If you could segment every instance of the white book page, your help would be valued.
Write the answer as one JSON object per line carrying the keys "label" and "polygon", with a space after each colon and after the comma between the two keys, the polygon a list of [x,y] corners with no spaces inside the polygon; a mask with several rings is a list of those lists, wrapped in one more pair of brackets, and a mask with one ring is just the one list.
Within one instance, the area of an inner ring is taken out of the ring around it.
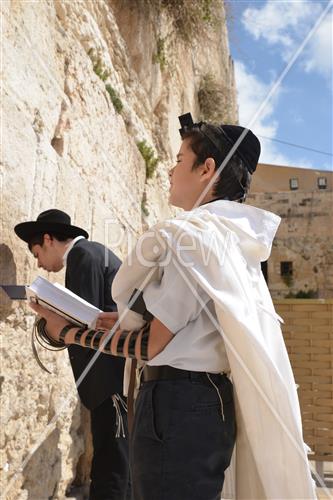
{"label": "white book page", "polygon": [[49,309],[54,311],[73,322],[91,327],[95,326],[97,318],[101,310],[89,303],[66,288],[59,284],[54,284],[39,276],[29,287],[26,287],[27,293],[27,299],[37,301]]}
{"label": "white book page", "polygon": [[90,308],[98,311],[101,312],[101,310],[87,301],[81,297],[80,297],[70,290],[64,286],[56,282],[55,284],[54,282],[54,286],[58,288],[62,291],[68,295],[73,297],[81,303],[89,307]]}

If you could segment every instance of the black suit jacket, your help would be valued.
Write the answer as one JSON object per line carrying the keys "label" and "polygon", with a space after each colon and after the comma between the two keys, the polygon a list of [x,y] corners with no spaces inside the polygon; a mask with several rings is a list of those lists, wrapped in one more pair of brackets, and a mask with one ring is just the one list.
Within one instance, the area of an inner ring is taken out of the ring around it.
{"label": "black suit jacket", "polygon": [[[121,262],[111,251],[104,246],[96,242],[91,242],[85,239],[81,239],[73,246],[68,255],[65,282],[66,287],[87,301],[104,311],[116,311],[116,306],[111,296],[111,288],[112,282]],[[122,393],[123,387],[123,375],[125,359],[119,358],[101,353],[79,386],[78,391],[83,404],[89,409],[93,409],[100,405],[105,399],[116,393]],[[68,349],[75,380],[79,378],[84,369],[96,352],[95,350],[85,348],[72,344]]]}

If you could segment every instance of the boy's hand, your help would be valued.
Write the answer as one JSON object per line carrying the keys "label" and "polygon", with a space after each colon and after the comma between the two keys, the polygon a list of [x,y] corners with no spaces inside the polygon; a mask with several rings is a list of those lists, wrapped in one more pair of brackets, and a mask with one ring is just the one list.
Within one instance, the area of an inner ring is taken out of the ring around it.
{"label": "boy's hand", "polygon": [[111,330],[114,326],[115,324],[118,320],[118,313],[116,312],[104,312],[99,314],[96,324],[96,328],[99,329]]}

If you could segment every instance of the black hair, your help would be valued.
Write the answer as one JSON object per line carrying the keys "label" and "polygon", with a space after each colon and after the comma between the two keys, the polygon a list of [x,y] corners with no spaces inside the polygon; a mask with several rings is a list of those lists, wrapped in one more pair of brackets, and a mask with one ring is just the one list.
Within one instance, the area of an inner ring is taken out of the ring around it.
{"label": "black hair", "polygon": [[44,231],[31,236],[31,237],[28,242],[28,246],[30,251],[32,251],[32,246],[37,244],[38,245],[43,246],[44,242],[44,235],[47,234],[52,238],[50,239],[55,239],[58,241],[63,242],[67,240],[71,238],[67,237],[69,236],[59,232],[54,232]]}
{"label": "black hair", "polygon": [[[241,158],[235,153],[231,157],[214,184],[213,189],[213,196],[217,199],[226,199],[232,201],[244,201],[246,194],[249,189],[251,181],[251,175]],[[213,158],[215,162],[215,170],[217,170],[225,158],[223,151],[223,141],[217,127],[213,125],[205,124],[210,133],[214,137],[217,144],[221,144],[221,149],[218,149],[214,143],[198,128],[194,128],[183,134],[182,139],[190,139],[190,147],[197,157],[191,169],[195,169],[200,165],[204,163],[207,158]]]}

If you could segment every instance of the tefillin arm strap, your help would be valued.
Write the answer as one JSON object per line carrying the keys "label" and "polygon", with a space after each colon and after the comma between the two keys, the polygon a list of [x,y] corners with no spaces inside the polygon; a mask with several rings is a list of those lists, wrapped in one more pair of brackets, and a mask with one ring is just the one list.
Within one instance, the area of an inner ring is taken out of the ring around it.
{"label": "tefillin arm strap", "polygon": [[[142,292],[135,289],[129,301],[129,308],[141,315],[146,323],[140,330],[121,330],[120,335],[118,331],[112,334],[104,330],[88,330],[83,327],[75,332],[74,340],[74,344],[101,351],[107,354],[111,354],[111,342],[116,356],[134,358],[144,361],[148,361],[148,347],[150,331],[150,326],[153,316],[146,308]],[[32,349],[37,362],[41,368],[49,373],[51,373],[42,363],[38,355],[36,343],[49,350],[61,350],[67,347],[66,340],[66,336],[69,330],[78,328],[73,324],[68,324],[61,330],[58,341],[53,340],[48,334],[46,327],[46,322],[44,318],[37,318],[32,333]],[[114,338],[115,333],[119,334]]]}
{"label": "tefillin arm strap", "polygon": [[116,356],[124,357],[128,357],[133,359],[137,358],[143,361],[148,361],[148,347],[150,331],[150,326],[153,316],[147,309],[143,297],[143,292],[135,288],[128,302],[129,309],[140,315],[146,323],[140,330],[124,330],[118,331],[111,335],[105,335],[105,330],[98,330],[80,331],[75,334],[75,343],[79,345],[83,345],[90,348],[101,351],[107,354],[112,354],[111,347]]}
{"label": "tefillin arm strap", "polygon": [[[146,323],[140,330],[122,330],[115,332],[110,338],[108,333],[104,330],[79,330],[75,335],[74,343],[76,344],[96,350],[100,350],[106,354],[111,354],[122,357],[136,358],[144,361],[148,361],[148,346],[150,330],[150,323]],[[111,344],[114,351],[113,353],[111,350]],[[114,337],[116,333],[118,337]]]}
{"label": "tefillin arm strap", "polygon": [[[82,328],[75,332],[74,340],[74,344],[96,350],[99,350],[107,354],[112,354],[111,349],[111,341],[115,351],[114,355],[122,357],[136,358],[144,361],[148,361],[148,347],[150,331],[150,322],[147,322],[140,330],[121,330],[120,334],[117,339],[104,330],[89,330]],[[66,325],[60,333],[59,341],[54,341],[47,335],[46,322],[42,317],[36,321],[33,331],[32,338],[32,347],[35,359],[41,368],[49,373],[51,373],[43,364],[39,358],[36,346],[36,341],[43,347],[49,350],[61,350],[67,347],[66,342],[66,335],[70,329],[77,327],[74,325]]]}
{"label": "tefillin arm strap", "polygon": [[65,344],[63,336],[72,328],[75,328],[75,325],[70,324],[65,326],[62,331],[60,336],[59,341],[56,341],[49,336],[46,327],[46,320],[40,317],[36,317],[35,321],[33,326],[31,339],[32,351],[36,361],[41,368],[45,371],[50,374],[52,373],[42,362],[39,356],[38,351],[38,344],[45,349],[53,351],[63,350],[67,347]]}

